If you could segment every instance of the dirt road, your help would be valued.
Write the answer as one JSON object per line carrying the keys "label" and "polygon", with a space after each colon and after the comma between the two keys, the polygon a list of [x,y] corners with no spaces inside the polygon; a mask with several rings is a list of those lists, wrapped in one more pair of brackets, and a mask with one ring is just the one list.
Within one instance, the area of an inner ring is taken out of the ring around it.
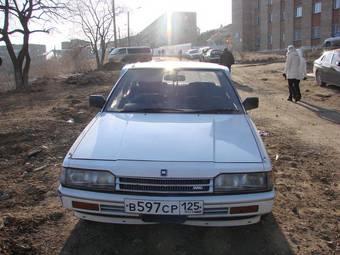
{"label": "dirt road", "polygon": [[105,79],[92,79],[90,84],[76,79],[69,84],[63,78],[53,79],[34,85],[30,91],[2,94],[0,101],[0,254],[262,254],[335,254],[340,251],[340,235],[339,228],[340,210],[339,206],[340,136],[340,90],[332,87],[320,88],[314,85],[310,80],[302,83],[303,102],[297,104],[286,101],[287,95],[286,84],[281,75],[282,64],[244,65],[234,67],[233,77],[242,98],[249,96],[260,96],[260,108],[250,113],[259,130],[266,131],[263,138],[273,162],[276,186],[278,193],[273,214],[257,225],[238,228],[198,228],[174,225],[130,226],[87,223],[78,220],[69,212],[61,208],[56,191],[62,158],[79,133],[95,114],[95,110],[87,109],[87,95],[108,92],[117,74],[113,72],[105,74]]}

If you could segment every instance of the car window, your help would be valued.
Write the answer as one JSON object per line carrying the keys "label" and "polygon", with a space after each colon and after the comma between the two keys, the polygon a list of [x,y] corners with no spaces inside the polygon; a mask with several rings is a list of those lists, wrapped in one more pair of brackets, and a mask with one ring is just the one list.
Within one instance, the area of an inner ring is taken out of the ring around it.
{"label": "car window", "polygon": [[126,48],[121,48],[120,50],[119,48],[118,54],[126,54]]}
{"label": "car window", "polygon": [[333,54],[334,53],[327,53],[324,59],[323,58],[323,63],[326,64],[330,64],[332,60]]}
{"label": "car window", "polygon": [[113,48],[110,53],[113,54],[118,54],[119,50],[119,48]]}
{"label": "car window", "polygon": [[110,97],[105,111],[124,112],[138,112],[147,109],[153,112],[196,112],[217,111],[235,113],[242,113],[242,108],[238,98],[224,71],[220,70],[215,70],[181,69],[176,70],[152,69],[130,69],[121,79]]}
{"label": "car window", "polygon": [[149,48],[129,48],[127,50],[129,55],[130,54],[135,54],[146,53],[150,53],[151,51],[151,49]]}
{"label": "car window", "polygon": [[126,49],[124,48],[115,48],[111,50],[111,54],[116,55],[121,54],[125,54],[126,53]]}
{"label": "car window", "polygon": [[338,54],[334,54],[332,61],[332,65],[336,65],[338,61],[339,63],[340,59],[340,58]]}
{"label": "car window", "polygon": [[333,46],[337,47],[340,46],[340,39],[335,40],[333,42]]}
{"label": "car window", "polygon": [[222,54],[222,52],[217,50],[213,50],[213,52],[212,50],[210,54],[213,56],[221,56]]}

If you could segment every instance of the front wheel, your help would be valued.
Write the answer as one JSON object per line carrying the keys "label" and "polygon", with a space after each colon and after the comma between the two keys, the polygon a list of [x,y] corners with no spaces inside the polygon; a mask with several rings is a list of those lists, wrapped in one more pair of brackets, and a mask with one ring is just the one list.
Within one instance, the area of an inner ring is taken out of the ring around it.
{"label": "front wheel", "polygon": [[327,85],[325,84],[327,83],[323,82],[322,78],[321,73],[320,71],[316,71],[316,82],[319,86],[323,87]]}

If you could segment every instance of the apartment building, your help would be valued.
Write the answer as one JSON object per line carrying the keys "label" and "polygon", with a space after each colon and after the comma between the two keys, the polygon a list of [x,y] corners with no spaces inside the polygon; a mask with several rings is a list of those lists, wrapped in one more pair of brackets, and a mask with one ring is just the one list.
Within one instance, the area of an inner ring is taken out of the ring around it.
{"label": "apartment building", "polygon": [[325,39],[334,36],[340,36],[340,0],[233,0],[232,5],[233,33],[233,48],[242,51],[257,51],[278,50],[283,49],[292,44],[298,47],[315,47],[320,46]]}
{"label": "apartment building", "polygon": [[194,41],[198,35],[197,24],[197,20],[196,13],[192,12],[175,12],[171,13],[167,13],[161,16],[148,26],[145,29],[135,36],[136,43],[139,45],[146,45],[154,48],[166,45],[173,45],[178,44],[189,43]]}

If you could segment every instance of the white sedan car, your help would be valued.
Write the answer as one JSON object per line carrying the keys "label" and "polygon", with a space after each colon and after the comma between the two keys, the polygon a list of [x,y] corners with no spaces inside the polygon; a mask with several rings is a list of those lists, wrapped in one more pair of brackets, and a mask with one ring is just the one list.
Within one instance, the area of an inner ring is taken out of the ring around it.
{"label": "white sedan car", "polygon": [[216,64],[192,62],[151,62],[130,65],[117,82],[107,99],[101,96],[90,96],[90,105],[102,109],[79,136],[64,159],[59,192],[64,207],[73,210],[76,216],[82,219],[106,223],[137,224],[174,223],[202,226],[234,226],[252,224],[260,221],[261,216],[271,212],[275,197],[270,160],[254,125],[246,111],[258,107],[258,98],[248,98],[242,103],[229,78],[228,69]]}

